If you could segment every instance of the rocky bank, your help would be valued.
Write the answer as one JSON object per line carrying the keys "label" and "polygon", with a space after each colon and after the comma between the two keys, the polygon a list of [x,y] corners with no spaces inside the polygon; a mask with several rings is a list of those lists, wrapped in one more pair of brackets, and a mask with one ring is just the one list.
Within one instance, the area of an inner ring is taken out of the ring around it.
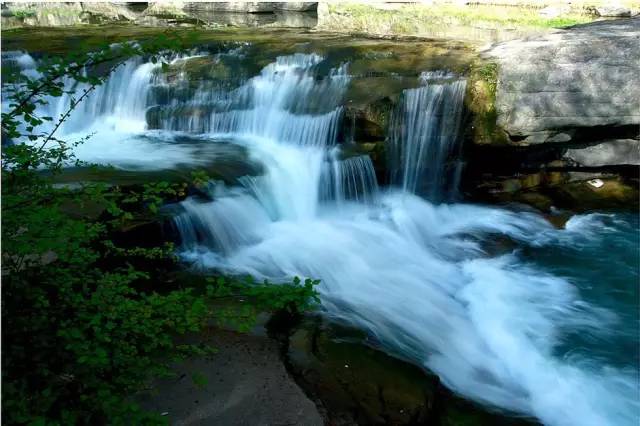
{"label": "rocky bank", "polygon": [[475,120],[474,136],[468,150],[467,191],[490,198],[507,199],[512,198],[531,203],[546,210],[553,205],[581,210],[602,207],[619,207],[636,208],[638,204],[638,169],[640,156],[640,17],[596,22],[555,31],[543,36],[514,40],[498,44],[482,52],[482,57],[497,67],[492,84],[496,91],[483,106],[482,113],[491,110],[490,121]]}

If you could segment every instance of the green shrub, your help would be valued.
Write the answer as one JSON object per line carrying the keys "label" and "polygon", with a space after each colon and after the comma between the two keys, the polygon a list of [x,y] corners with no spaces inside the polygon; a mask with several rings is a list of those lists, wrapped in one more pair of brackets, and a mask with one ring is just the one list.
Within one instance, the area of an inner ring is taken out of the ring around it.
{"label": "green shrub", "polygon": [[[206,288],[196,289],[163,280],[163,265],[173,262],[173,246],[149,247],[118,246],[110,236],[141,214],[154,214],[165,198],[184,195],[185,185],[154,181],[137,190],[88,183],[74,189],[53,185],[53,178],[62,172],[64,164],[75,160],[72,149],[74,144],[56,138],[55,132],[93,88],[105,81],[111,71],[133,55],[154,55],[165,49],[180,50],[184,44],[181,40],[162,36],[147,42],[113,49],[106,46],[95,52],[76,53],[66,58],[49,58],[39,68],[42,78],[30,79],[16,74],[5,78],[10,110],[2,115],[2,133],[4,148],[2,152],[2,403],[4,424],[56,425],[89,424],[145,424],[162,422],[161,418],[151,413],[142,413],[130,398],[154,377],[170,374],[169,364],[184,357],[205,355],[211,348],[176,343],[176,337],[189,333],[197,333],[212,320],[224,322],[234,321],[245,330],[259,311],[283,309],[294,311],[306,308],[317,299],[313,287],[318,281],[306,280],[303,286],[298,279],[280,286],[233,279],[212,279]],[[57,119],[37,116],[36,105],[46,103],[47,96],[60,97],[65,91],[62,81],[65,76],[89,84],[71,103],[70,109]],[[251,302],[243,310],[215,308],[221,299],[242,297]],[[82,69],[109,65],[109,71],[100,76],[85,75]],[[53,122],[52,130],[42,131],[44,122]],[[200,173],[193,176],[197,184],[206,178]]]}
{"label": "green shrub", "polygon": [[26,9],[24,10],[17,10],[13,12],[13,16],[17,17],[15,18],[23,19],[28,17],[32,17],[36,15],[36,12],[33,10]]}

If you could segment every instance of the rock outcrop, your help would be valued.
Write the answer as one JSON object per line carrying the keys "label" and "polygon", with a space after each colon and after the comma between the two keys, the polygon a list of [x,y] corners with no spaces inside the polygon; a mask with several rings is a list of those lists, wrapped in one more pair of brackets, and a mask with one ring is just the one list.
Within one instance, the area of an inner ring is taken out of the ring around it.
{"label": "rock outcrop", "polygon": [[605,6],[600,6],[595,8],[596,13],[600,16],[605,17],[629,17],[632,15],[632,11],[628,8],[620,6],[612,5]]}
{"label": "rock outcrop", "polygon": [[499,73],[496,98],[497,123],[507,134],[513,143],[526,145],[539,143],[579,141],[580,132],[593,127],[610,129],[609,139],[616,139],[621,133],[630,137],[640,124],[640,18],[603,21],[554,32],[548,35],[527,40],[516,40],[499,44],[487,52],[487,56],[498,63]]}
{"label": "rock outcrop", "polygon": [[[496,45],[483,53],[483,57],[495,66],[496,73],[486,72],[487,66],[474,74],[482,77],[472,81],[469,106],[475,115],[474,126],[466,152],[468,165],[463,182],[466,194],[489,200],[525,202],[547,211],[553,206],[574,210],[617,208],[637,209],[640,163],[640,17],[596,22],[553,32],[544,36],[510,41]],[[593,186],[588,182],[598,178],[603,185]]]}
{"label": "rock outcrop", "polygon": [[161,26],[179,24],[206,24],[242,26],[251,26],[274,25],[292,27],[314,27],[317,21],[315,14],[318,2],[187,2],[180,0],[163,0],[144,4],[131,4],[110,2],[100,3],[92,2],[24,3],[14,2],[2,4],[2,23],[3,29],[22,27],[49,27],[70,26],[94,23],[107,23],[130,22],[145,26]]}
{"label": "rock outcrop", "polygon": [[47,3],[11,2],[2,4],[2,22],[3,30],[21,26],[68,26],[92,23],[134,21],[139,14],[122,3],[71,2],[65,3]]}

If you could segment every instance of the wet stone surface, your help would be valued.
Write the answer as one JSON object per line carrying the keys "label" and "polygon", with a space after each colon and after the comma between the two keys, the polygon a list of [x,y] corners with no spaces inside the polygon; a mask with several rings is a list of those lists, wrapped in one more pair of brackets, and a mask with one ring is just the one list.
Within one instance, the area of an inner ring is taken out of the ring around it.
{"label": "wet stone surface", "polygon": [[370,345],[372,341],[362,332],[317,318],[306,318],[288,337],[285,355],[286,363],[299,384],[318,406],[328,425],[464,425],[497,426],[502,425],[523,426],[537,424],[526,420],[509,417],[494,413],[455,396],[440,383],[438,377],[410,364],[386,354]]}

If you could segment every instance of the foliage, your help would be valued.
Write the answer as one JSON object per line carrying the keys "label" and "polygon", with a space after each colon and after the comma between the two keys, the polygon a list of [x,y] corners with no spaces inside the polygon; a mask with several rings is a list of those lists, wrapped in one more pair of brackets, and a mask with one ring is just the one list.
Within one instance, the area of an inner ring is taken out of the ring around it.
{"label": "foliage", "polygon": [[329,5],[329,10],[332,15],[349,19],[336,19],[335,25],[327,24],[333,29],[341,31],[372,33],[415,34],[425,34],[442,31],[442,28],[466,26],[472,28],[494,29],[513,28],[560,28],[592,21],[593,17],[585,13],[580,13],[571,11],[556,17],[548,17],[540,15],[539,9],[528,7],[498,7],[491,5],[476,5],[472,6],[447,4],[443,3],[428,6],[418,5],[401,5],[391,9],[384,9],[371,5],[359,3],[334,3]]}
{"label": "foliage", "polygon": [[28,17],[32,17],[36,15],[36,12],[33,10],[24,9],[26,10],[17,10],[13,12],[13,16],[17,17],[15,18],[23,19]]}
{"label": "foliage", "polygon": [[[53,177],[62,173],[64,165],[76,163],[72,147],[83,140],[68,143],[56,137],[56,132],[78,104],[116,68],[131,56],[141,55],[158,62],[164,50],[180,50],[184,44],[180,39],[163,36],[144,43],[107,46],[93,52],[77,52],[66,58],[47,58],[38,68],[40,77],[27,77],[14,72],[6,78],[3,93],[10,109],[2,114],[3,151],[2,156],[2,316],[3,326],[2,381],[3,419],[6,424],[143,424],[160,422],[156,416],[141,412],[130,397],[154,376],[170,374],[169,363],[187,356],[206,354],[210,348],[176,343],[176,336],[200,331],[212,319],[225,318],[234,314],[217,308],[220,300],[241,298],[252,304],[240,321],[245,330],[257,311],[277,309],[299,310],[308,307],[315,297],[313,286],[318,282],[307,280],[303,286],[298,281],[280,286],[219,278],[200,290],[162,280],[167,265],[173,261],[172,246],[144,247],[116,244],[111,235],[141,215],[153,215],[165,200],[185,197],[186,184],[150,183],[137,188],[109,187],[103,184],[84,183],[77,187],[53,185]],[[69,96],[69,109],[57,118],[38,115],[39,107],[59,96]],[[205,176],[201,173],[193,176],[197,184],[202,184]]]}
{"label": "foliage", "polygon": [[472,65],[469,73],[467,106],[473,113],[473,124],[474,138],[477,143],[506,143],[505,135],[499,129],[497,124],[496,96],[498,81],[498,68],[496,63],[483,61]]}
{"label": "foliage", "polygon": [[230,279],[222,277],[208,279],[209,283],[206,287],[207,298],[211,300],[218,300],[228,298],[233,298],[241,304],[220,304],[214,316],[218,324],[236,329],[240,331],[249,331],[255,322],[257,314],[266,311],[286,311],[294,313],[308,309],[315,303],[320,302],[314,290],[314,286],[320,284],[318,280],[306,279],[303,284],[297,276],[289,284],[271,285],[266,281],[257,284],[251,276],[244,279]]}
{"label": "foliage", "polygon": [[498,68],[496,63],[492,62],[487,62],[489,63],[484,63],[476,67],[472,70],[473,77],[481,80],[486,83],[489,91],[490,97],[492,102],[495,102],[496,90],[497,90]]}

